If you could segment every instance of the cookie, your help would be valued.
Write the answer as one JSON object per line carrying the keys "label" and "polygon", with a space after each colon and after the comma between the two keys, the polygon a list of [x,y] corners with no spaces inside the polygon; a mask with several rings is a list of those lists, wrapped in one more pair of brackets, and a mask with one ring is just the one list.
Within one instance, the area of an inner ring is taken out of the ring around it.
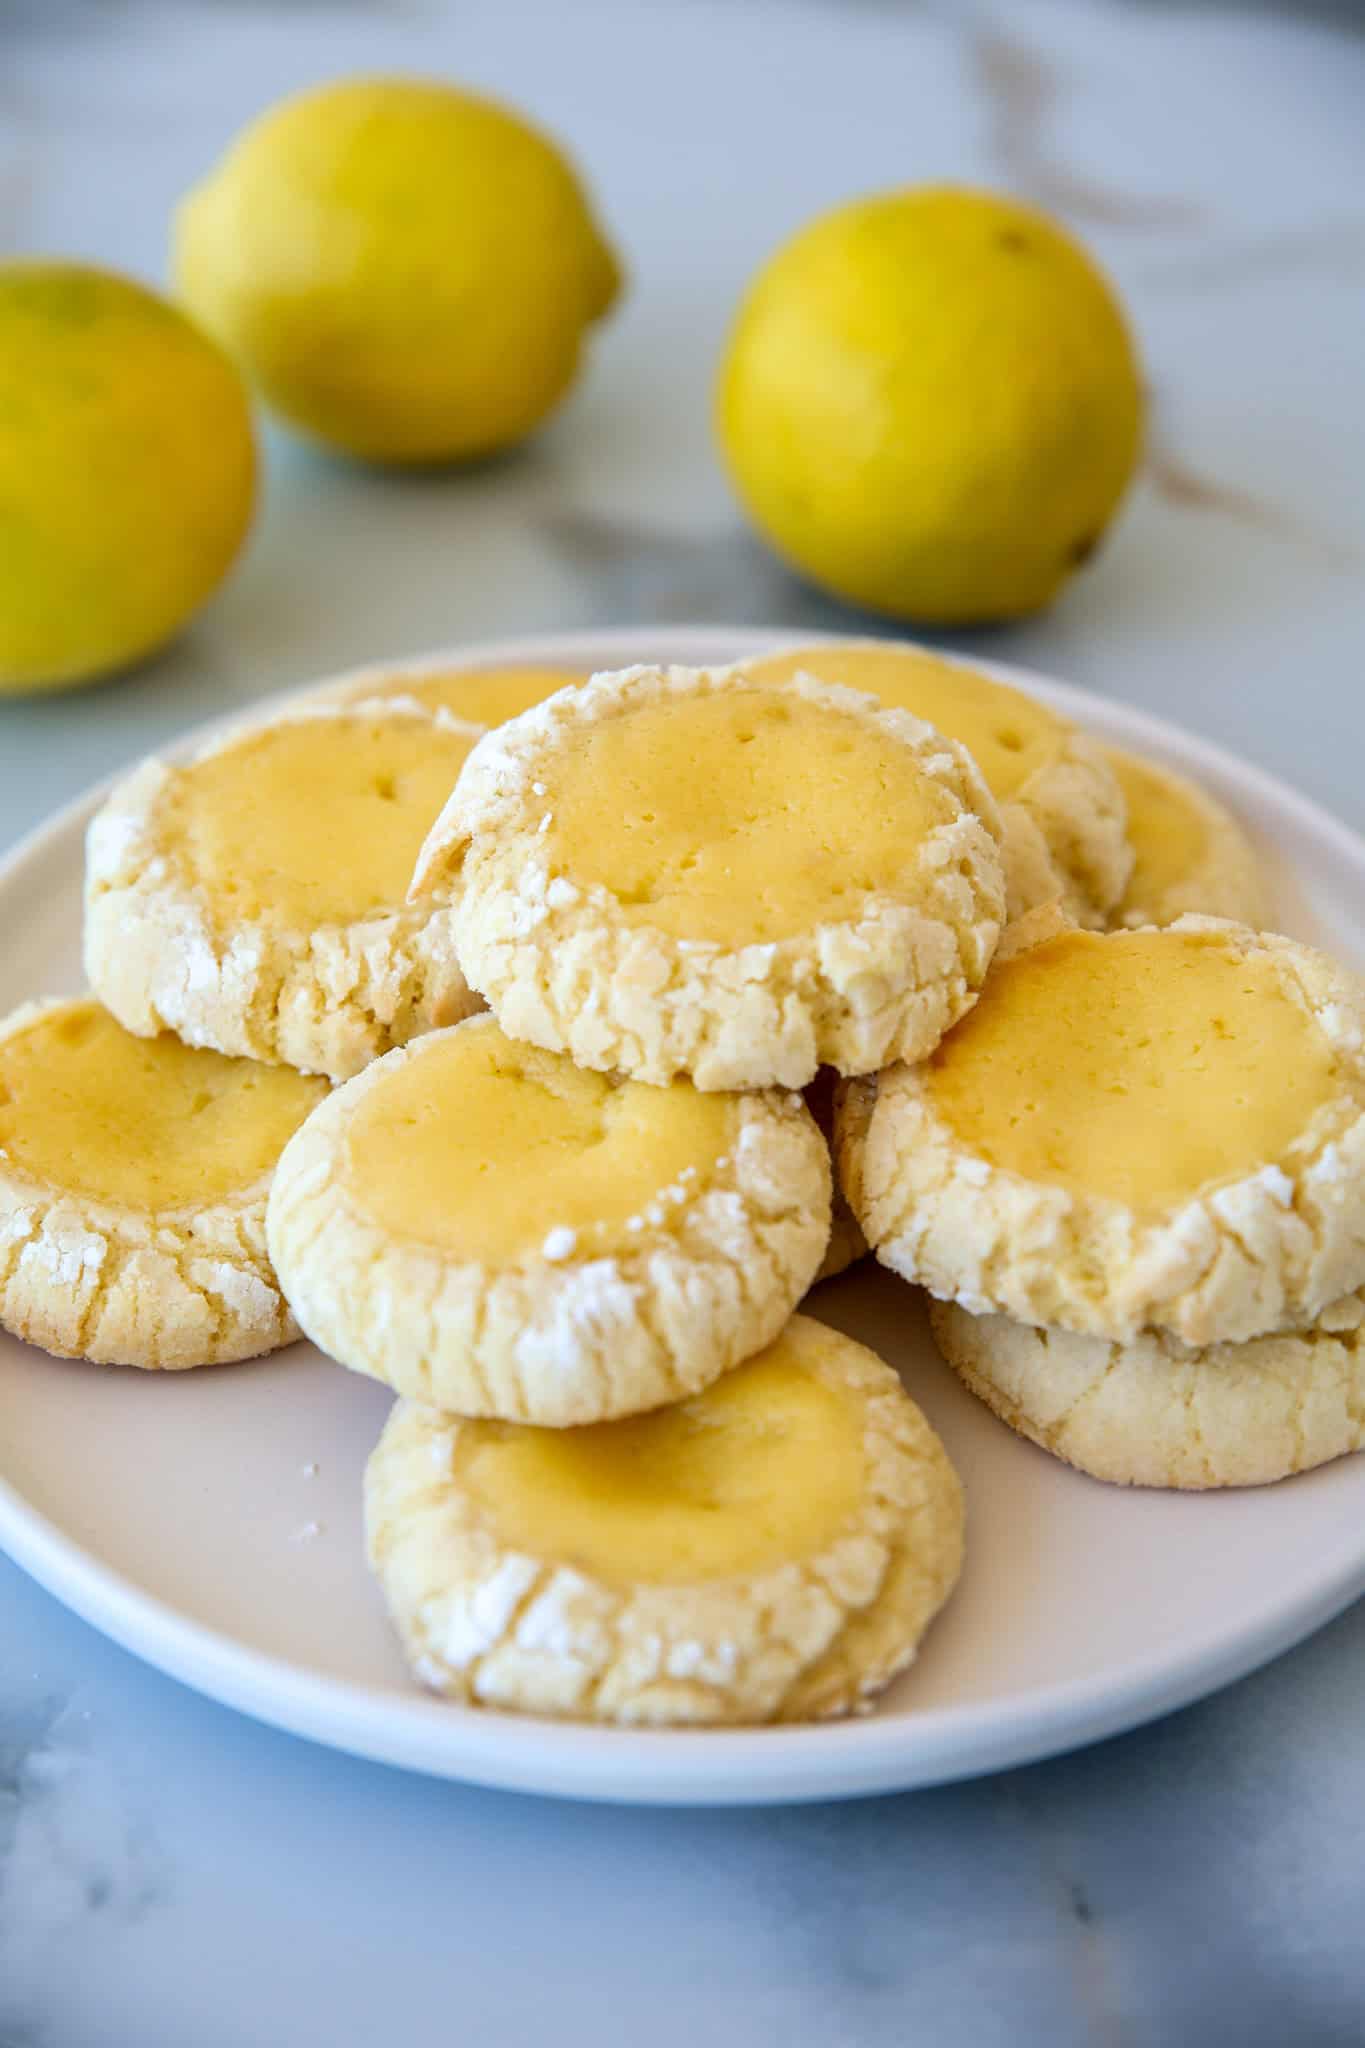
{"label": "cookie", "polygon": [[484,728],[497,726],[537,704],[560,689],[586,680],[588,671],[538,667],[502,667],[461,669],[427,663],[371,668],[341,678],[309,693],[309,701],[350,704],[399,701],[415,703],[428,711],[444,710],[462,722]]}
{"label": "cookie", "polygon": [[1358,1292],[1329,1307],[1311,1329],[1192,1349],[1150,1332],[1125,1345],[1022,1324],[1000,1316],[974,1316],[954,1303],[932,1303],[929,1320],[944,1357],[970,1390],[1016,1431],[1091,1476],[1118,1485],[1188,1489],[1253,1486],[1272,1482],[1365,1448],[1365,1303]]}
{"label": "cookie", "polygon": [[[829,1243],[813,1284],[838,1276],[868,1253],[867,1242],[834,1176]],[[837,1078],[831,1069],[823,1069],[804,1092],[804,1099],[832,1154],[834,1133],[834,1086]]]}
{"label": "cookie", "polygon": [[397,1043],[482,1008],[459,971],[446,918],[404,901],[412,862],[477,736],[477,729],[411,705],[318,708],[234,733],[184,764],[146,763],[114,791],[90,827],[87,851],[85,951],[91,986],[129,1031],[147,1036],[169,1028],[190,1044],[343,1079]]}
{"label": "cookie", "polygon": [[1365,988],[1339,965],[1295,942],[1207,919],[1186,918],[1167,930],[1103,935],[1072,930],[1007,960],[991,976],[976,1008],[922,1066],[897,1068],[843,1091],[836,1113],[839,1180],[881,1262],[966,1308],[1127,1343],[1148,1325],[1198,1346],[1311,1323],[1331,1301],[1365,1283]]}
{"label": "cookie", "polygon": [[703,1090],[806,1085],[822,1062],[853,1074],[926,1053],[973,1001],[1000,933],[1004,897],[994,804],[966,752],[905,713],[879,710],[871,699],[801,681],[780,688],[704,670],[639,668],[602,676],[548,701],[480,741],[422,852],[413,885],[421,898],[447,899],[463,970],[513,1036],[568,1054],[580,1065],[662,1084],[685,1073]]}
{"label": "cookie", "polygon": [[177,1369],[244,1360],[289,1343],[298,1333],[279,1290],[265,1247],[265,1195],[285,1142],[326,1092],[324,1082],[186,1047],[171,1037],[134,1038],[90,998],[26,1006],[0,1024],[0,1326],[56,1355],[145,1368]]}
{"label": "cookie", "polygon": [[1113,927],[1166,926],[1189,912],[1221,917],[1261,929],[1269,920],[1265,881],[1255,849],[1231,813],[1197,784],[1143,757],[1113,747],[1104,750],[1125,797],[1134,863],[1124,894],[1110,915]]}
{"label": "cookie", "polygon": [[414,1671],[429,1687],[464,1703],[586,1720],[642,1724],[707,1724],[806,1720],[860,1710],[906,1665],[959,1575],[963,1535],[962,1489],[940,1443],[889,1367],[851,1339],[798,1315],[769,1348],[698,1396],[645,1417],[560,1433],[454,1419],[424,1405],[398,1403],[367,1466],[365,1496],[369,1556]]}
{"label": "cookie", "polygon": [[837,1185],[833,1194],[830,1233],[824,1256],[814,1276],[813,1285],[841,1275],[867,1254],[869,1249],[865,1236]]}
{"label": "cookie", "polygon": [[1133,859],[1127,841],[1124,800],[1103,749],[1070,721],[1032,697],[969,666],[907,643],[866,640],[800,647],[738,664],[739,671],[757,679],[780,683],[800,674],[870,693],[886,706],[910,712],[969,749],[999,806],[1009,915],[1012,919],[1059,895],[1075,922],[1102,925],[1123,888]]}
{"label": "cookie", "polygon": [[276,1177],[267,1236],[288,1299],[305,1331],[330,1355],[411,1397],[462,1413],[558,1427],[631,1414],[695,1392],[774,1338],[817,1270],[829,1236],[829,1169],[826,1145],[798,1096],[704,1096],[684,1082],[662,1089],[577,1069],[565,1058],[506,1038],[492,1018],[482,1016],[387,1056],[326,1101],[288,1147]]}

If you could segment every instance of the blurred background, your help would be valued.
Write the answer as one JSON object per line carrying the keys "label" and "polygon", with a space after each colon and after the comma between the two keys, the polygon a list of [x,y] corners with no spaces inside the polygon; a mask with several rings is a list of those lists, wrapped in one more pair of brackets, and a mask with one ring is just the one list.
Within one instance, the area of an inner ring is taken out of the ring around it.
{"label": "blurred background", "polygon": [[1337,809],[1359,813],[1354,766],[1333,739],[1341,664],[1359,659],[1365,435],[1360,366],[1365,330],[1365,43],[1358,9],[1157,5],[1118,0],[963,6],[896,0],[514,0],[479,7],[432,0],[181,1],[0,0],[0,252],[78,256],[164,283],[171,211],[247,120],[281,95],[330,77],[375,70],[433,74],[497,95],[545,126],[574,156],[628,272],[625,296],[591,340],[585,373],[565,405],[522,447],[468,471],[406,474],[365,471],[265,427],[266,488],[244,557],[184,638],[128,679],[71,697],[6,702],[0,712],[0,748],[25,765],[4,792],[10,834],[87,780],[197,717],[344,665],[493,634],[651,619],[876,627],[789,575],[746,524],[710,433],[710,387],[744,285],[775,247],[814,213],[862,193],[924,179],[973,180],[1034,200],[1082,237],[1118,287],[1136,334],[1153,400],[1145,467],[1103,552],[1046,613],[1008,628],[928,637],[1022,661],[1172,713],[1271,762],[1283,693],[1323,741],[1304,757],[1304,780]]}

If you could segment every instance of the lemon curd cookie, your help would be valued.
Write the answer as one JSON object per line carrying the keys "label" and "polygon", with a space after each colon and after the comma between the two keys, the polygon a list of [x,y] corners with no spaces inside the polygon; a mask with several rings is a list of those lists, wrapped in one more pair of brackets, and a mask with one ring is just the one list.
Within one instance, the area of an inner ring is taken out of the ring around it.
{"label": "lemon curd cookie", "polygon": [[1101,925],[1123,889],[1131,863],[1122,793],[1102,748],[1069,721],[1034,698],[971,667],[912,645],[869,640],[799,647],[737,664],[739,671],[757,680],[782,683],[802,673],[871,694],[885,706],[909,712],[968,748],[999,805],[1009,916],[1016,917],[1059,894],[1075,921]]}
{"label": "lemon curd cookie", "polygon": [[560,1426],[624,1415],[693,1393],[773,1338],[815,1274],[830,1232],[828,1151],[798,1096],[704,1096],[684,1082],[660,1089],[576,1069],[567,1059],[510,1039],[486,1016],[416,1042],[378,1063],[324,1103],[284,1154],[269,1211],[268,1238],[286,1293],[305,1331],[333,1357],[414,1397],[461,1413]]}
{"label": "lemon curd cookie", "polygon": [[1358,1291],[1329,1306],[1312,1328],[1194,1349],[1152,1332],[1121,1345],[1058,1330],[1037,1329],[1002,1316],[973,1316],[955,1303],[934,1302],[930,1323],[943,1356],[966,1385],[1014,1430],[1091,1476],[1114,1484],[1190,1490],[1271,1483],[1365,1448],[1365,1302]]}
{"label": "lemon curd cookie", "polygon": [[778,688],[713,670],[637,668],[599,676],[484,737],[418,860],[414,890],[451,896],[460,964],[512,1035],[571,1055],[578,1064],[661,1084],[686,1073],[703,1089],[806,1084],[822,1062],[854,1074],[927,1051],[974,999],[999,935],[1004,899],[994,803],[966,752],[905,713],[879,710],[872,700],[803,680]]}
{"label": "lemon curd cookie", "polygon": [[327,1090],[325,1082],[187,1047],[170,1037],[134,1038],[92,999],[28,1005],[0,1024],[0,1325],[52,1353],[108,1364],[174,1369],[241,1360],[289,1343],[298,1333],[279,1290],[265,1247],[266,1194],[272,1172],[287,1140]]}
{"label": "lemon curd cookie", "polygon": [[649,1416],[562,1432],[457,1420],[430,1407],[398,1403],[369,1462],[365,1493],[369,1555],[415,1673],[430,1687],[465,1703],[581,1719],[650,1724],[792,1721],[859,1711],[905,1665],[959,1576],[963,1535],[962,1491],[942,1446],[891,1370],[861,1345],[815,1321],[797,1315],[769,1348],[699,1395]]}
{"label": "lemon curd cookie", "polygon": [[168,1027],[189,1043],[344,1079],[393,1045],[481,1008],[458,968],[446,919],[404,901],[412,862],[477,736],[478,729],[413,706],[319,707],[234,733],[183,765],[148,761],[113,792],[89,830],[86,883],[86,967],[93,987],[127,1029],[147,1036]]}
{"label": "lemon curd cookie", "polygon": [[1222,804],[1193,782],[1144,757],[1115,748],[1104,749],[1125,796],[1134,863],[1124,894],[1111,913],[1111,924],[1119,927],[1164,926],[1191,912],[1226,918],[1258,928],[1267,922],[1267,893],[1259,860],[1244,830]]}
{"label": "lemon curd cookie", "polygon": [[1329,1302],[1365,1281],[1365,990],[1329,959],[1289,940],[1192,917],[1163,932],[1064,933],[1010,959],[992,974],[974,1011],[919,1068],[900,1067],[843,1091],[837,1112],[840,1181],[882,1263],[976,1313],[996,1312],[1126,1343],[1148,1324],[1194,1345],[1236,1340],[1311,1322]]}
{"label": "lemon curd cookie", "polygon": [[541,667],[513,666],[461,669],[440,665],[410,665],[371,668],[324,685],[309,694],[309,701],[348,703],[410,701],[429,711],[444,710],[460,720],[482,728],[495,727],[540,703],[558,690],[587,680],[588,671]]}

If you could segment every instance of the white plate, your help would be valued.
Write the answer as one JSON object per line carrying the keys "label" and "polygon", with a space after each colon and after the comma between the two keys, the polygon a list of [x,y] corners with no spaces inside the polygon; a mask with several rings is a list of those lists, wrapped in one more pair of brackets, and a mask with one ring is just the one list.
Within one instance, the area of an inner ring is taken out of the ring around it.
{"label": "white plate", "polygon": [[[1365,1458],[1353,1458],[1271,1489],[1200,1497],[1121,1492],[1087,1481],[1013,1436],[960,1388],[928,1344],[914,1294],[868,1264],[815,1296],[816,1312],[891,1357],[945,1439],[969,1494],[968,1562],[962,1583],[915,1664],[867,1720],[809,1728],[643,1733],[567,1726],[448,1707],[409,1682],[362,1561],[359,1502],[362,1465],[382,1423],[389,1396],[302,1345],[261,1363],[171,1376],[59,1363],[0,1334],[5,1419],[0,1461],[0,1542],[37,1580],[99,1629],[165,1671],[246,1713],[340,1748],[439,1775],[559,1795],[665,1802],[756,1802],[868,1793],[948,1780],[1043,1756],[1129,1727],[1209,1692],[1287,1648],[1365,1591]],[[1001,668],[1099,733],[1186,768],[1235,806],[1281,874],[1280,923],[1365,965],[1365,843],[1271,778],[1135,710]],[[98,791],[30,839],[0,869],[0,1007],[78,987],[82,833]],[[497,643],[429,660],[615,666],[639,660],[724,661],[794,637],[791,633],[661,628]]]}

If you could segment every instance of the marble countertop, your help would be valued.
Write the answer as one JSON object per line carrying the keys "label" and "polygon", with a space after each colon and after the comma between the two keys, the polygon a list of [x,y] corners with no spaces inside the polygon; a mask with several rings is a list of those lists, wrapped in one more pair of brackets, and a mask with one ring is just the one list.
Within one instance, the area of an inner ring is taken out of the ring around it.
{"label": "marble countertop", "polygon": [[[181,644],[132,680],[78,697],[0,706],[0,845],[90,782],[186,724],[344,664],[495,633],[655,619],[836,626],[849,618],[787,578],[741,530],[703,427],[710,370],[735,296],[763,253],[806,215],[846,194],[942,175],[1006,183],[1058,210],[1100,251],[1132,305],[1155,394],[1152,459],[1105,554],[1042,619],[952,643],[1027,663],[1167,713],[1276,769],[1362,829],[1365,635],[1365,19],[1355,9],[1144,4],[840,5],[837,0],[523,0],[475,9],[426,0],[151,5],[14,0],[0,11],[0,249],[74,253],[160,276],[169,207],[238,125],[269,98],[325,75],[374,68],[440,70],[523,103],[574,144],[631,265],[631,291],[572,403],[530,448],[472,475],[405,479],[361,474],[272,439],[263,516],[236,576]],[[431,2041],[795,2048],[1202,2043],[1305,2048],[1364,2039],[1365,1603],[1263,1673],[1155,1727],[1064,1760],[945,1790],[837,1807],[686,1813],[575,1807],[430,1783],[335,1756],[253,1725],[137,1665],[0,1561],[0,2048],[378,2048]]]}

